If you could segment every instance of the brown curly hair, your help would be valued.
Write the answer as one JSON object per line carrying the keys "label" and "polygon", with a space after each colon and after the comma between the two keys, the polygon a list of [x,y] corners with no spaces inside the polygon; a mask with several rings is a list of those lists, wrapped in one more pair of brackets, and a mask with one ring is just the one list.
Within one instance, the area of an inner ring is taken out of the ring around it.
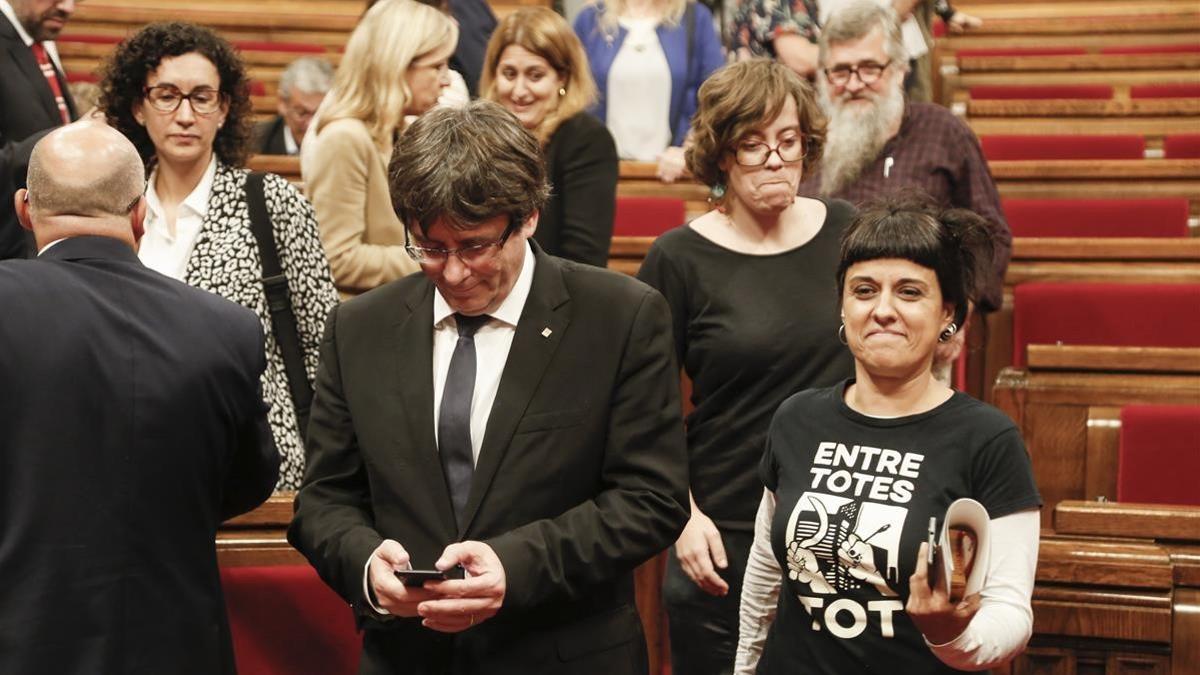
{"label": "brown curly hair", "polygon": [[713,73],[699,88],[697,111],[692,120],[692,143],[685,155],[688,168],[697,179],[706,185],[713,186],[725,183],[726,175],[720,167],[722,159],[745,137],[755,129],[770,122],[779,115],[789,97],[795,100],[806,152],[802,170],[807,174],[820,158],[825,138],[826,124],[811,86],[788,67],[767,59],[753,59],[728,65]]}
{"label": "brown curly hair", "polygon": [[217,158],[226,165],[241,167],[247,156],[247,142],[250,137],[252,112],[248,79],[243,61],[232,45],[208,28],[185,22],[151,23],[131,37],[120,43],[102,68],[100,107],[105,111],[108,124],[122,132],[135,146],[150,172],[155,159],[156,150],[146,130],[133,116],[133,107],[142,101],[147,78],[161,63],[163,59],[196,52],[208,59],[218,70],[220,82],[219,89],[229,105],[224,125],[217,132],[213,145]]}

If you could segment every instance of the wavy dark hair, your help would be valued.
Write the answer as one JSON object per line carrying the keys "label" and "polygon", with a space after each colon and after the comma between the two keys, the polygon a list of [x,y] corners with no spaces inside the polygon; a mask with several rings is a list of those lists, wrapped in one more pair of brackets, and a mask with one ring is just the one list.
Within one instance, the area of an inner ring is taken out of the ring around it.
{"label": "wavy dark hair", "polygon": [[143,100],[146,82],[150,73],[158,68],[164,58],[174,57],[195,52],[207,58],[218,70],[220,82],[219,89],[228,104],[226,119],[214,138],[214,152],[221,163],[237,167],[244,165],[251,131],[252,108],[249,93],[249,82],[243,61],[232,45],[210,29],[186,22],[151,23],[131,37],[120,43],[102,68],[100,107],[105,111],[108,124],[122,132],[135,146],[150,172],[155,161],[156,151],[147,131],[133,116],[133,107]]}
{"label": "wavy dark hair", "polygon": [[961,327],[968,311],[969,303],[978,301],[982,283],[987,277],[994,258],[994,244],[987,220],[967,209],[942,208],[924,194],[886,197],[866,204],[843,234],[837,276],[838,292],[844,296],[844,283],[847,270],[855,263],[886,258],[905,259],[935,272],[944,301],[954,305],[954,321]]}

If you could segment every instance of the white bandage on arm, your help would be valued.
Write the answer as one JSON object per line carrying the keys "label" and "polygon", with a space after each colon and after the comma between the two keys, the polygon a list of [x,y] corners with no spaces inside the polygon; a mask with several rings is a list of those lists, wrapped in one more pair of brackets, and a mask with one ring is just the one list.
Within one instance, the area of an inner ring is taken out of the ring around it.
{"label": "white bandage on arm", "polygon": [[990,520],[991,551],[987,579],[981,593],[981,606],[965,631],[952,641],[942,645],[927,644],[942,662],[954,668],[973,671],[989,669],[1007,662],[1023,650],[1032,633],[1031,599],[1035,578],[1040,532],[1040,512],[1035,508]]}
{"label": "white bandage on arm", "polygon": [[742,589],[739,617],[739,636],[735,661],[735,675],[750,675],[755,672],[771,625],[776,615],[778,598],[782,581],[782,572],[772,552],[770,540],[771,523],[775,510],[775,496],[769,490],[765,490],[756,515],[754,537],[747,562]]}

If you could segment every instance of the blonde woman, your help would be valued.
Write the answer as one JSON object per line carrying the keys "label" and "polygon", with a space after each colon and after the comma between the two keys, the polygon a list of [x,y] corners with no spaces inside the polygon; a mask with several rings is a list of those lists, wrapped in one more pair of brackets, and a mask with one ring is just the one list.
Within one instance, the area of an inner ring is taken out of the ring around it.
{"label": "blonde woman", "polygon": [[332,88],[317,113],[317,117],[302,148],[302,174],[320,226],[321,236],[336,284],[343,297],[352,296],[418,270],[404,250],[404,229],[391,207],[386,172],[395,138],[404,129],[406,115],[420,115],[435,105],[443,88],[449,85],[448,62],[457,42],[457,28],[450,18],[435,8],[408,0],[382,0],[370,8],[350,37]]}
{"label": "blonde woman", "polygon": [[665,182],[674,182],[684,171],[684,147],[696,108],[698,88],[725,60],[710,10],[694,0],[598,0],[584,8],[575,20],[575,30],[583,44],[601,95],[594,111],[607,124],[622,159],[658,162],[658,177]]}
{"label": "blonde woman", "polygon": [[480,86],[481,96],[505,106],[542,143],[553,193],[541,214],[534,238],[547,253],[601,267],[606,267],[611,240],[619,162],[613,140],[605,125],[585,110],[596,100],[596,90],[582,46],[564,19],[548,8],[525,8],[511,14],[501,21],[488,44]]}

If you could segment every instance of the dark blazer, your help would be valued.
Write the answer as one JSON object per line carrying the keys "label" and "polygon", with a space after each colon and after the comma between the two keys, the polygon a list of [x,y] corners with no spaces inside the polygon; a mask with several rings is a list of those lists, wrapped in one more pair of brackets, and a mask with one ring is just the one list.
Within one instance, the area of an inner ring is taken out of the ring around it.
{"label": "dark blazer", "polygon": [[[33,240],[19,225],[11,199],[12,192],[25,186],[25,175],[32,148],[45,132],[63,124],[51,90],[29,47],[24,44],[13,25],[0,13],[0,259],[30,257],[33,252]],[[59,72],[59,82],[72,119],[77,119],[78,113],[67,88],[66,78]]]}
{"label": "dark blazer", "polygon": [[562,123],[552,136],[545,149],[547,169],[552,191],[550,200],[542,211],[534,238],[549,254],[600,267],[607,267],[612,236],[619,163],[614,141],[604,124],[588,113],[581,112]]}
{"label": "dark blazer", "polygon": [[272,119],[255,124],[251,144],[251,152],[255,154],[276,155],[288,155],[284,133],[286,128],[286,123],[282,116],[277,116]]}
{"label": "dark blazer", "polygon": [[459,25],[459,39],[451,59],[451,67],[462,75],[472,97],[479,95],[478,88],[488,41],[497,25],[497,20],[488,3],[483,0],[449,0],[450,12]]}
{"label": "dark blazer", "polygon": [[84,674],[234,673],[234,661],[213,541],[219,522],[263,503],[275,484],[278,462],[258,385],[265,363],[261,324],[251,311],[147,269],[125,243],[105,237],[78,237],[62,241],[35,259],[0,262],[0,383],[0,559],[0,673],[61,675]]}
{"label": "dark blazer", "polygon": [[[398,280],[342,304],[329,318],[308,439],[309,463],[288,537],[328,584],[359,609],[366,627],[360,673],[609,675],[647,672],[645,645],[634,603],[632,569],[673,542],[688,518],[685,446],[668,308],[659,293],[631,278],[552,257],[535,248],[536,262],[532,288],[514,337],[480,451],[463,532],[457,530],[435,443],[432,384],[433,286],[422,274]],[[402,543],[417,568],[430,568],[448,543],[466,539],[486,541],[500,557],[508,580],[504,604],[497,616],[453,637],[430,631],[411,618],[379,622],[362,597],[364,563],[385,537]]]}

